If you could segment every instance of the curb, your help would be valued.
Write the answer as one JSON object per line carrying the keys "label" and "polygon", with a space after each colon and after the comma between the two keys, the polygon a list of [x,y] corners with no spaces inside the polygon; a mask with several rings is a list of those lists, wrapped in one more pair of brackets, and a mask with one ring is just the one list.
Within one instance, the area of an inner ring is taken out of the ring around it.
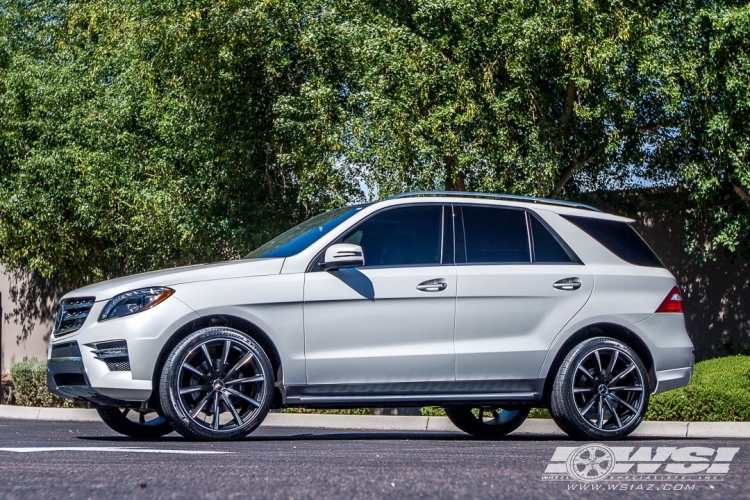
{"label": "curb", "polygon": [[[459,432],[447,417],[400,416],[349,415],[270,413],[261,426],[266,427],[293,427],[323,429],[419,432]],[[684,438],[750,438],[750,422],[680,422],[644,421],[631,436],[637,437]],[[95,409],[42,408],[7,405],[0,405],[0,418],[26,420],[55,421],[102,422]],[[551,419],[527,419],[519,429],[513,435],[532,435],[568,438]]]}

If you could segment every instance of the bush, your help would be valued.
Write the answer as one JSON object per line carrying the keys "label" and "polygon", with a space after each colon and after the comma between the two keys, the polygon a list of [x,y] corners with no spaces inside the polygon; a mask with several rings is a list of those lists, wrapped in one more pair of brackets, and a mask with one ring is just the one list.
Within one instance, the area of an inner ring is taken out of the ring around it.
{"label": "bush", "polygon": [[[422,407],[421,410],[421,415],[426,416],[435,417],[446,416],[445,410],[440,407]],[[532,408],[529,414],[528,418],[551,418],[549,413],[546,408]]]}
{"label": "bush", "polygon": [[17,363],[11,366],[10,371],[13,381],[16,404],[24,406],[43,407],[71,407],[82,406],[73,401],[63,399],[51,393],[47,388],[46,373],[46,361],[26,361]]}
{"label": "bush", "polygon": [[652,396],[646,418],[650,420],[693,421],[750,421],[750,356],[737,355],[703,361],[696,364],[692,381],[688,386],[675,390]]}
{"label": "bush", "polygon": [[294,413],[317,414],[355,415],[374,415],[374,409],[370,408],[340,409],[319,409],[303,408],[291,407],[282,409],[282,413]]}

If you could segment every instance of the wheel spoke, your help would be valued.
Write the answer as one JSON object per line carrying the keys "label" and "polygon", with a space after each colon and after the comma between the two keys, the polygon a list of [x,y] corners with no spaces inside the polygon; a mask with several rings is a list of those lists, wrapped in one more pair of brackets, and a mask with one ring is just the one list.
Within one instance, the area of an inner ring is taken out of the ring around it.
{"label": "wheel spoke", "polygon": [[621,404],[631,411],[634,415],[637,415],[638,411],[632,406],[617,396],[613,394],[610,394],[610,398]]}
{"label": "wheel spoke", "polygon": [[230,394],[234,396],[238,397],[248,402],[257,408],[260,407],[260,403],[257,401],[237,391],[232,389],[226,388],[225,391]]}
{"label": "wheel spoke", "polygon": [[227,363],[227,359],[231,349],[231,340],[226,340],[224,344],[224,348],[221,360],[218,371],[218,379],[223,377],[224,370]]}
{"label": "wheel spoke", "polygon": [[180,389],[179,392],[180,395],[184,395],[193,393],[206,391],[209,390],[210,386],[204,385],[200,385],[202,386],[194,386]]}
{"label": "wheel spoke", "polygon": [[209,392],[196,406],[191,414],[191,416],[194,420],[198,415],[203,409],[208,402],[211,396],[211,392]]}
{"label": "wheel spoke", "polygon": [[594,391],[594,388],[575,388],[574,387],[573,392],[577,394],[582,393],[588,393]]}
{"label": "wheel spoke", "polygon": [[581,415],[585,415],[591,408],[597,400],[599,396],[595,394],[589,401],[584,407],[584,408],[579,410]]}
{"label": "wheel spoke", "polygon": [[183,363],[182,368],[192,373],[201,377],[206,380],[209,380],[209,377],[205,374],[190,364],[186,362],[187,363]]}
{"label": "wheel spoke", "polygon": [[123,412],[122,413],[123,417],[126,417],[129,413],[130,412],[130,408],[125,408]]}
{"label": "wheel spoke", "polygon": [[614,377],[612,379],[610,383],[615,382],[619,380],[627,375],[635,369],[636,367],[635,363],[632,363],[626,367],[621,373]]}
{"label": "wheel spoke", "polygon": [[599,396],[598,401],[598,414],[597,427],[602,428],[603,428],[604,416],[603,397]]}
{"label": "wheel spoke", "polygon": [[601,376],[603,372],[603,368],[600,355],[599,354],[598,350],[595,350],[593,353],[597,363],[598,369],[600,376]]}
{"label": "wheel spoke", "polygon": [[585,369],[580,365],[578,365],[577,370],[580,371],[587,376],[590,380],[594,381],[594,377]]}
{"label": "wheel spoke", "polygon": [[262,382],[266,379],[261,375],[254,376],[237,379],[230,381],[225,381],[225,385],[228,386],[247,383],[253,383]]}
{"label": "wheel spoke", "polygon": [[216,374],[213,365],[213,361],[208,351],[205,343],[200,345],[200,347],[203,354],[206,359],[208,367],[210,371],[212,377],[216,377]]}
{"label": "wheel spoke", "polygon": [[221,395],[222,398],[232,414],[234,419],[238,426],[244,425],[241,418],[234,407],[234,406],[230,401],[225,392],[222,392]]}
{"label": "wheel spoke", "polygon": [[614,417],[618,428],[622,428],[622,423],[618,415],[610,401],[610,397],[609,396],[605,398],[605,402],[611,413]]}
{"label": "wheel spoke", "polygon": [[637,386],[623,386],[621,387],[610,387],[609,390],[611,392],[617,391],[638,392],[643,392],[643,387]]}
{"label": "wheel spoke", "polygon": [[246,364],[252,360],[253,356],[252,352],[247,352],[227,373],[224,378],[229,379],[235,372],[241,368]]}
{"label": "wheel spoke", "polygon": [[145,419],[145,412],[141,412],[143,411],[137,413],[139,413],[139,419],[138,417],[139,423],[140,424],[145,424],[146,420]]}
{"label": "wheel spoke", "polygon": [[613,350],[613,353],[610,359],[607,370],[606,377],[604,382],[608,383],[612,377],[613,371],[619,355],[619,350]]}
{"label": "wheel spoke", "polygon": [[220,425],[219,402],[219,393],[214,391],[213,414],[213,426],[214,430],[218,430]]}

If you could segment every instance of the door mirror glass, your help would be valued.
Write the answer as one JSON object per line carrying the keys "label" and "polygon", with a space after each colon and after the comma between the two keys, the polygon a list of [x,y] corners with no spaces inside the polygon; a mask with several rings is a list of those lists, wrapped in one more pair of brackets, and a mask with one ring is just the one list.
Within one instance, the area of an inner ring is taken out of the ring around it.
{"label": "door mirror glass", "polygon": [[338,269],[364,266],[364,257],[362,247],[358,245],[345,243],[341,243],[332,245],[326,249],[324,259],[322,266],[326,271],[329,271]]}

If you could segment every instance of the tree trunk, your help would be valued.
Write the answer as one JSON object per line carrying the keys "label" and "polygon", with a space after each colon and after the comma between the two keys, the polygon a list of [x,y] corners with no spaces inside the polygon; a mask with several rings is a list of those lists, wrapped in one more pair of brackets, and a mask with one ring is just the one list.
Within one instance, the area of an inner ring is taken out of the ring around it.
{"label": "tree trunk", "polygon": [[447,156],[444,158],[445,172],[445,191],[465,191],[465,176],[464,172],[456,169],[457,162],[455,157],[451,156]]}

